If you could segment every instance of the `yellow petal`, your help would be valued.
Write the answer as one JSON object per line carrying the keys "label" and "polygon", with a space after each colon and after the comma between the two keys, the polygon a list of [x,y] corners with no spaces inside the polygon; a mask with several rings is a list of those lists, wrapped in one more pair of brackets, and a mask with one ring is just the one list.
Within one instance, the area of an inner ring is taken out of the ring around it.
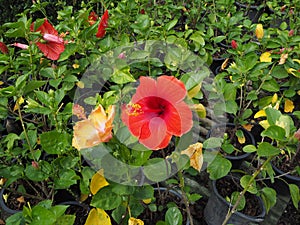
{"label": "yellow petal", "polygon": [[261,54],[260,58],[260,62],[272,62],[272,58],[271,57],[270,58],[271,54],[270,52],[265,52]]}
{"label": "yellow petal", "polygon": [[196,85],[195,87],[188,91],[188,97],[191,98],[195,97],[199,92],[201,88],[201,84]]}
{"label": "yellow petal", "polygon": [[257,38],[259,39],[263,38],[264,34],[264,32],[262,24],[257,24],[255,32]]}
{"label": "yellow petal", "polygon": [[230,58],[226,58],[222,64],[221,66],[221,70],[223,70],[227,67],[229,59]]}
{"label": "yellow petal", "polygon": [[274,104],[278,101],[278,96],[276,92],[272,97],[271,103]]}
{"label": "yellow petal", "polygon": [[259,122],[260,125],[265,129],[266,129],[270,126],[267,120],[263,120]]}
{"label": "yellow petal", "polygon": [[266,113],[264,109],[260,110],[254,115],[254,118],[265,117],[266,115]]}
{"label": "yellow petal", "polygon": [[238,137],[238,140],[240,144],[244,144],[246,140],[244,134],[242,137]]}
{"label": "yellow petal", "polygon": [[75,64],[72,65],[73,68],[76,69],[80,67],[80,65],[75,63]]}
{"label": "yellow petal", "polygon": [[111,221],[110,218],[107,213],[103,210],[99,208],[93,208],[89,213],[88,217],[85,223],[85,225],[111,225]]}
{"label": "yellow petal", "polygon": [[202,143],[198,142],[198,143],[193,144],[189,146],[186,150],[182,151],[181,154],[186,154],[190,159],[190,166],[199,171],[199,173],[202,167],[203,161],[202,147],[203,147]]}
{"label": "yellow petal", "polygon": [[102,188],[109,185],[109,184],[106,180],[104,176],[104,172],[103,169],[100,169],[99,171],[94,174],[91,180],[90,186],[90,190],[93,195],[94,195]]}
{"label": "yellow petal", "polygon": [[300,60],[298,59],[293,59],[292,61],[296,62],[300,64]]}
{"label": "yellow petal", "polygon": [[128,225],[144,225],[144,222],[142,220],[134,218],[135,217],[130,217],[128,221]]}
{"label": "yellow petal", "polygon": [[22,96],[18,98],[14,107],[13,111],[14,111],[18,110],[20,106],[24,103],[24,100]]}
{"label": "yellow petal", "polygon": [[294,106],[294,105],[293,101],[292,101],[288,99],[286,99],[284,105],[284,112],[287,112],[285,113],[289,112],[293,112]]}

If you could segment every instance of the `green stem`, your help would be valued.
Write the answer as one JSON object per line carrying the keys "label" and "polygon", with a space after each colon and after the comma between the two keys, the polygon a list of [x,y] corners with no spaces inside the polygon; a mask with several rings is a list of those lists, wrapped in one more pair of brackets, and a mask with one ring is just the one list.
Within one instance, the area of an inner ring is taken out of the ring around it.
{"label": "green stem", "polygon": [[189,202],[185,193],[184,188],[184,179],[183,174],[181,170],[180,171],[179,169],[178,174],[180,185],[180,187],[183,199],[186,209],[186,211],[188,215],[188,217],[190,221],[190,225],[194,225],[192,216],[190,210],[189,206]]}
{"label": "green stem", "polygon": [[231,210],[229,210],[222,224],[222,225],[226,225],[228,221],[232,215],[234,213],[242,198],[248,190],[252,185],[255,180],[255,179],[265,167],[273,158],[273,156],[269,156],[266,161],[262,164],[260,168],[259,168],[255,171],[247,185],[244,188],[242,192],[241,191],[237,199],[237,200]]}

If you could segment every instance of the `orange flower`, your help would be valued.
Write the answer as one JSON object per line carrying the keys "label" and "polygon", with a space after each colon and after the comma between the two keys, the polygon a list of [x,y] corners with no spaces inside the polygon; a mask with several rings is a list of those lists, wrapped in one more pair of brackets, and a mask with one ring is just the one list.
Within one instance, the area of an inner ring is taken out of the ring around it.
{"label": "orange flower", "polygon": [[115,106],[109,106],[106,113],[103,107],[100,104],[96,109],[92,111],[88,118],[83,120],[76,123],[74,127],[74,134],[72,142],[73,147],[79,150],[86,148],[95,146],[103,142],[108,142],[112,137],[112,130],[113,126],[112,124],[115,114]]}

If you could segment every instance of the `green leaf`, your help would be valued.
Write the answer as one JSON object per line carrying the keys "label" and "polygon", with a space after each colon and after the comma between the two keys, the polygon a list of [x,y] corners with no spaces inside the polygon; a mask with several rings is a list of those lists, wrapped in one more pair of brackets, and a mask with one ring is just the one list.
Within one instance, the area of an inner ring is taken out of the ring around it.
{"label": "green leaf", "polygon": [[207,139],[203,142],[203,148],[208,149],[220,148],[222,144],[223,140],[223,138],[211,137]]}
{"label": "green leaf", "polygon": [[257,150],[255,146],[253,145],[247,145],[243,147],[243,151],[249,153],[256,152]]}
{"label": "green leaf", "polygon": [[168,209],[165,216],[165,220],[167,225],[182,225],[183,216],[182,215],[180,211],[177,207],[172,207]]}
{"label": "green leaf", "polygon": [[[242,196],[242,197],[236,209],[239,211],[243,210],[246,204],[246,201],[245,196]],[[232,193],[231,196],[231,203],[233,206],[236,202],[240,194],[241,193],[236,191]]]}
{"label": "green leaf", "polygon": [[65,48],[64,52],[60,55],[60,57],[58,61],[59,62],[69,59],[71,55],[75,54],[75,52],[77,52],[78,45],[75,43],[70,43],[66,45]]}
{"label": "green leaf", "polygon": [[276,121],[278,121],[281,115],[282,115],[280,111],[269,107],[265,109],[265,110],[267,117],[268,122],[271,126],[276,124]]}
{"label": "green leaf", "polygon": [[54,214],[56,218],[57,218],[63,215],[68,207],[70,206],[66,205],[56,205],[52,207],[51,206],[50,212],[51,210]]}
{"label": "green leaf", "polygon": [[300,200],[299,187],[297,185],[293,184],[289,184],[289,188],[293,204],[298,211],[298,204]]}
{"label": "green leaf", "polygon": [[280,141],[284,140],[285,139],[285,135],[286,133],[284,129],[283,128],[276,125],[271,125],[273,126],[270,126],[260,134],[262,135],[260,136],[264,137],[266,136],[272,139],[274,139]]}
{"label": "green leaf", "polygon": [[76,184],[79,177],[73,169],[64,169],[59,171],[59,177],[57,177],[54,181],[54,185],[56,189],[66,189],[70,187],[72,185]]}
{"label": "green leaf", "polygon": [[278,155],[280,153],[280,149],[273,146],[269,143],[267,142],[263,142],[259,144],[257,152],[258,154],[258,156],[271,156]]}
{"label": "green leaf", "polygon": [[99,190],[93,197],[91,202],[91,206],[93,206],[97,208],[100,208],[104,210],[111,210],[116,208],[122,203],[122,199],[121,196],[111,191],[111,188],[108,186]]}
{"label": "green leaf", "polygon": [[8,98],[2,97],[0,97],[0,119],[6,119],[8,114],[8,106],[7,108],[8,102]]}
{"label": "green leaf", "polygon": [[[245,175],[240,179],[240,183],[243,188],[244,188],[248,187],[248,188],[248,190],[247,191],[253,194],[256,194],[258,191],[256,186],[256,182],[254,179],[250,184],[252,176],[250,175]],[[250,185],[249,188],[248,186],[249,185]]]}
{"label": "green leaf", "polygon": [[53,130],[53,131],[46,132],[41,134],[40,139],[42,148],[49,154],[61,154],[67,151],[70,146],[71,141],[70,140],[70,135],[67,133],[61,133],[57,131]]}
{"label": "green leaf", "polygon": [[146,177],[150,180],[155,182],[159,182],[167,179],[171,174],[170,175],[171,169],[170,163],[167,159],[159,158],[152,158],[151,160],[150,158],[144,166],[144,173]]}
{"label": "green leaf", "polygon": [[142,200],[145,199],[153,198],[154,194],[154,189],[151,185],[147,185],[149,186],[136,187],[136,189],[133,195],[136,199]]}
{"label": "green leaf", "polygon": [[46,68],[42,68],[40,71],[40,75],[42,75],[42,76],[47,78],[51,78],[55,79],[55,76],[54,71],[52,67],[48,67]]}
{"label": "green leaf", "polygon": [[207,170],[209,174],[210,179],[215,180],[216,180],[225,176],[228,174],[232,166],[231,162],[227,159],[219,155],[217,155],[213,161],[208,165]]}
{"label": "green leaf", "polygon": [[31,165],[27,165],[25,170],[25,174],[30,180],[37,181],[42,181],[48,178],[49,176],[50,175],[46,173],[40,168],[35,168]]}
{"label": "green leaf", "polygon": [[273,77],[279,79],[285,78],[289,76],[287,71],[286,70],[283,66],[277,66],[272,70],[271,75]]}
{"label": "green leaf", "polygon": [[176,18],[172,20],[165,25],[166,30],[169,31],[170,30],[177,24],[178,20],[177,18]]}
{"label": "green leaf", "polygon": [[76,217],[75,215],[64,215],[60,217],[59,217],[54,224],[55,225],[73,225],[75,221]]}
{"label": "green leaf", "polygon": [[25,224],[25,219],[23,215],[23,212],[19,212],[19,213],[14,214],[10,216],[6,219],[6,223],[4,224],[9,225],[21,225]]}
{"label": "green leaf", "polygon": [[112,81],[118,84],[123,84],[131,82],[135,82],[135,80],[131,73],[130,72],[130,67],[128,66],[125,67],[121,69],[119,69],[115,68],[111,78]]}
{"label": "green leaf", "polygon": [[262,190],[262,192],[261,196],[263,201],[266,208],[267,214],[271,208],[272,207],[276,204],[276,199],[277,201],[276,195],[276,191],[273,189],[268,187],[264,187]]}
{"label": "green leaf", "polygon": [[265,81],[262,86],[262,89],[270,92],[278,92],[280,88],[278,82],[277,84],[276,80],[272,79],[271,80]]}
{"label": "green leaf", "polygon": [[29,82],[28,83],[25,87],[24,90],[23,94],[24,92],[24,96],[25,95],[40,87],[42,87],[45,83],[46,85],[46,81],[39,81],[33,80]]}

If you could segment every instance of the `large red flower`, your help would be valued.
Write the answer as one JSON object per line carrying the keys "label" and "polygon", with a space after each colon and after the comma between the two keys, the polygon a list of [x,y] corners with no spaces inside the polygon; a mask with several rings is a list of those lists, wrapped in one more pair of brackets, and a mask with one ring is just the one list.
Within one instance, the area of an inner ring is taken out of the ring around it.
{"label": "large red flower", "polygon": [[157,80],[147,77],[140,77],[140,84],[132,98],[131,103],[124,107],[122,111],[122,120],[134,136],[138,137],[139,141],[148,148],[154,150],[165,148],[170,142],[172,135],[181,136],[192,128],[192,113],[188,105],[183,101],[187,93],[184,85],[181,81],[174,77],[173,76],[160,76]]}
{"label": "large red flower", "polygon": [[60,56],[60,54],[64,51],[65,47],[64,45],[64,41],[61,37],[60,38],[56,29],[50,24],[46,18],[45,17],[44,23],[36,29],[34,29],[34,23],[32,23],[30,28],[31,30],[36,32],[38,31],[42,34],[43,38],[39,40],[36,44],[46,57],[52,60],[58,60]]}
{"label": "large red flower", "polygon": [[108,27],[108,23],[109,15],[108,10],[106,10],[101,18],[101,20],[99,24],[97,34],[96,32],[96,37],[99,38],[103,38],[105,36],[107,25]]}

